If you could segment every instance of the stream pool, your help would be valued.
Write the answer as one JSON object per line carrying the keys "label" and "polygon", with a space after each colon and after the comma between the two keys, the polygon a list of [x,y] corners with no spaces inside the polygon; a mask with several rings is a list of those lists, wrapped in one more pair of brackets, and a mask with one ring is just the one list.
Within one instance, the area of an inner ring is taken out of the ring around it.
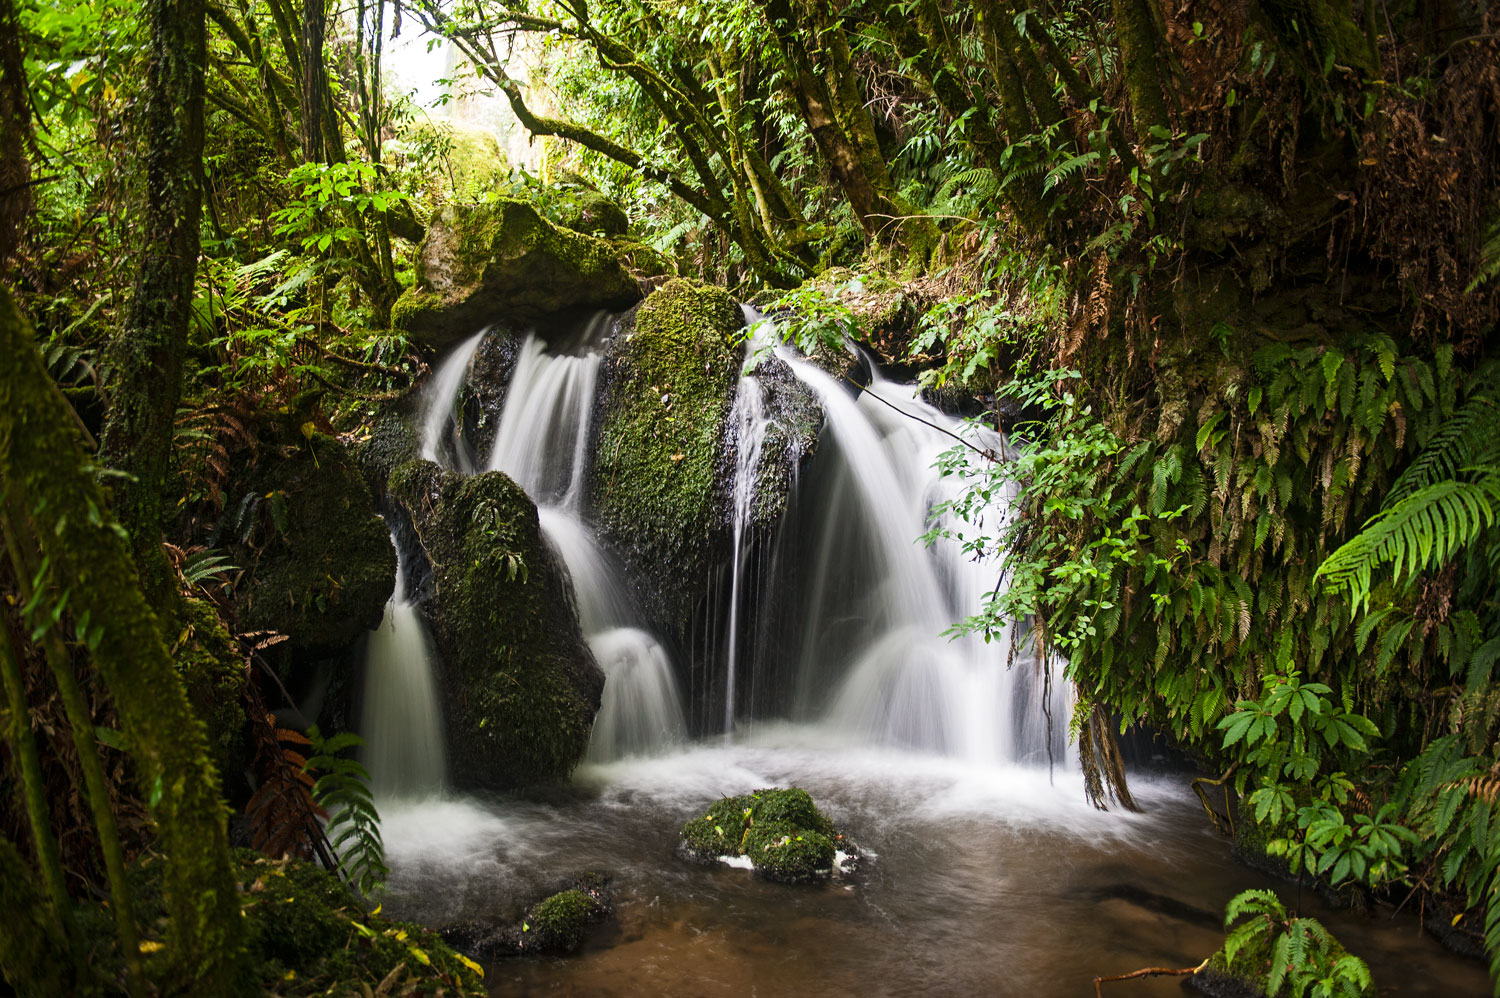
{"label": "stream pool", "polygon": [[[1092,995],[1092,978],[1152,966],[1191,967],[1220,945],[1222,907],[1240,889],[1272,886],[1291,905],[1297,890],[1241,866],[1205,819],[1183,776],[1136,777],[1131,788],[1144,813],[1099,812],[1088,806],[1074,768],[978,767],[952,760],[887,749],[855,748],[820,729],[779,724],[740,730],[736,738],[693,744],[669,755],[582,767],[568,789],[534,801],[450,795],[382,802],[383,828],[392,874],[388,911],[435,925],[463,918],[514,919],[524,905],[584,869],[612,873],[617,916],[573,956],[512,959],[485,967],[492,995],[705,996]],[[716,797],[787,784],[802,786],[868,856],[858,875],[822,886],[791,887],[760,880],[746,869],[698,866],[675,852],[680,824]],[[1371,967],[1381,994],[1483,996],[1491,990],[1482,965],[1451,954],[1419,930],[1415,914],[1333,912],[1305,893],[1301,911],[1316,916]],[[1183,994],[1180,977],[1106,984],[1104,994],[1131,998]]]}

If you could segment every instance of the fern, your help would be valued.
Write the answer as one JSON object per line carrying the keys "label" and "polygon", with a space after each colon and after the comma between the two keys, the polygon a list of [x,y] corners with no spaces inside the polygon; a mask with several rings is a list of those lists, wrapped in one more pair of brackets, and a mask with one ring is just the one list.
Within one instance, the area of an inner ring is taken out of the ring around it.
{"label": "fern", "polygon": [[1347,591],[1356,610],[1367,605],[1374,570],[1391,564],[1395,580],[1441,565],[1495,521],[1495,504],[1500,504],[1500,467],[1492,465],[1472,470],[1480,476],[1472,481],[1445,480],[1418,490],[1373,517],[1361,532],[1330,555],[1316,573],[1331,589]]}
{"label": "fern", "polygon": [[385,861],[378,815],[369,786],[369,774],[361,762],[339,754],[364,743],[358,735],[346,732],[324,738],[315,726],[307,731],[313,753],[304,766],[304,773],[320,772],[312,791],[315,802],[330,816],[328,826],[332,847],[339,867],[346,879],[360,894],[367,896],[384,884],[389,871]]}
{"label": "fern", "polygon": [[1464,468],[1497,463],[1500,458],[1500,405],[1494,384],[1487,384],[1473,395],[1445,421],[1417,458],[1392,484],[1386,498],[1386,504],[1392,504],[1423,488],[1445,479],[1456,478]]}

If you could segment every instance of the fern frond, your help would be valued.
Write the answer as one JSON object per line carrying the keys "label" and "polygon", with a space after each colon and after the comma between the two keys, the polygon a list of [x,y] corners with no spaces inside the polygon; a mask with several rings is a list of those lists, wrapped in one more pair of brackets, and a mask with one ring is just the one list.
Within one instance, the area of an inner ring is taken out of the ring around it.
{"label": "fern frond", "polygon": [[1500,467],[1490,466],[1478,469],[1479,477],[1472,481],[1447,480],[1422,488],[1371,518],[1362,531],[1331,554],[1318,569],[1317,576],[1334,591],[1346,590],[1356,610],[1366,605],[1375,569],[1392,565],[1395,581],[1442,564],[1495,521],[1495,506],[1500,504]]}
{"label": "fern frond", "polygon": [[1446,420],[1421,453],[1395,480],[1385,500],[1387,505],[1397,502],[1420,489],[1457,476],[1463,468],[1496,463],[1500,458],[1500,403],[1492,387],[1471,397]]}

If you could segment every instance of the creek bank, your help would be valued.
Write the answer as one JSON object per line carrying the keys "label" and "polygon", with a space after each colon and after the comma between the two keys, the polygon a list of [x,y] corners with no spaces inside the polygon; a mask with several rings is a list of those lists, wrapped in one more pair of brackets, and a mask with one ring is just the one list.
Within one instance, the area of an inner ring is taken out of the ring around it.
{"label": "creek bank", "polygon": [[459,788],[505,790],[564,779],[585,753],[605,679],[580,631],[570,579],[541,533],[536,507],[520,487],[500,471],[464,476],[444,471],[431,462],[417,461],[398,467],[389,480],[391,495],[413,526],[421,554],[432,570],[432,597],[422,603],[447,672],[442,690],[453,779]]}
{"label": "creek bank", "polygon": [[680,851],[687,857],[705,865],[747,858],[756,873],[767,879],[784,883],[809,883],[828,880],[837,868],[842,873],[852,872],[860,857],[859,848],[842,834],[816,806],[809,795],[800,788],[766,788],[742,796],[722,798],[708,807],[702,817],[693,818],[683,825],[680,835]]}

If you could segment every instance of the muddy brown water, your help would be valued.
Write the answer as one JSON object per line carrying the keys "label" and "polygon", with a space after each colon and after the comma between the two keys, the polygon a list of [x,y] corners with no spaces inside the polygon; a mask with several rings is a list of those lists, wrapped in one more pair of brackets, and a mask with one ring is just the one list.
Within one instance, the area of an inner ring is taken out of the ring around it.
{"label": "muddy brown water", "polygon": [[[463,918],[511,919],[523,903],[585,869],[613,874],[617,916],[573,956],[507,960],[485,968],[492,995],[633,996],[1025,996],[1092,996],[1094,976],[1196,964],[1222,943],[1222,910],[1234,893],[1265,886],[1325,923],[1348,948],[1369,962],[1381,995],[1488,996],[1489,981],[1481,964],[1453,955],[1419,930],[1415,913],[1331,911],[1315,897],[1241,866],[1206,821],[1183,776],[1138,777],[1132,787],[1144,814],[1102,813],[1087,806],[1072,767],[978,769],[931,757],[836,745],[817,731],[779,726],[738,741],[695,745],[660,759],[629,761],[580,770],[571,789],[545,802],[454,797],[386,804],[384,828],[393,874],[387,911],[436,925]],[[748,869],[696,866],[675,849],[679,825],[715,797],[774,785],[802,785],[869,854],[861,872],[819,887],[790,887],[757,879]],[[1184,994],[1179,977],[1105,984],[1104,995],[1131,998]]]}

